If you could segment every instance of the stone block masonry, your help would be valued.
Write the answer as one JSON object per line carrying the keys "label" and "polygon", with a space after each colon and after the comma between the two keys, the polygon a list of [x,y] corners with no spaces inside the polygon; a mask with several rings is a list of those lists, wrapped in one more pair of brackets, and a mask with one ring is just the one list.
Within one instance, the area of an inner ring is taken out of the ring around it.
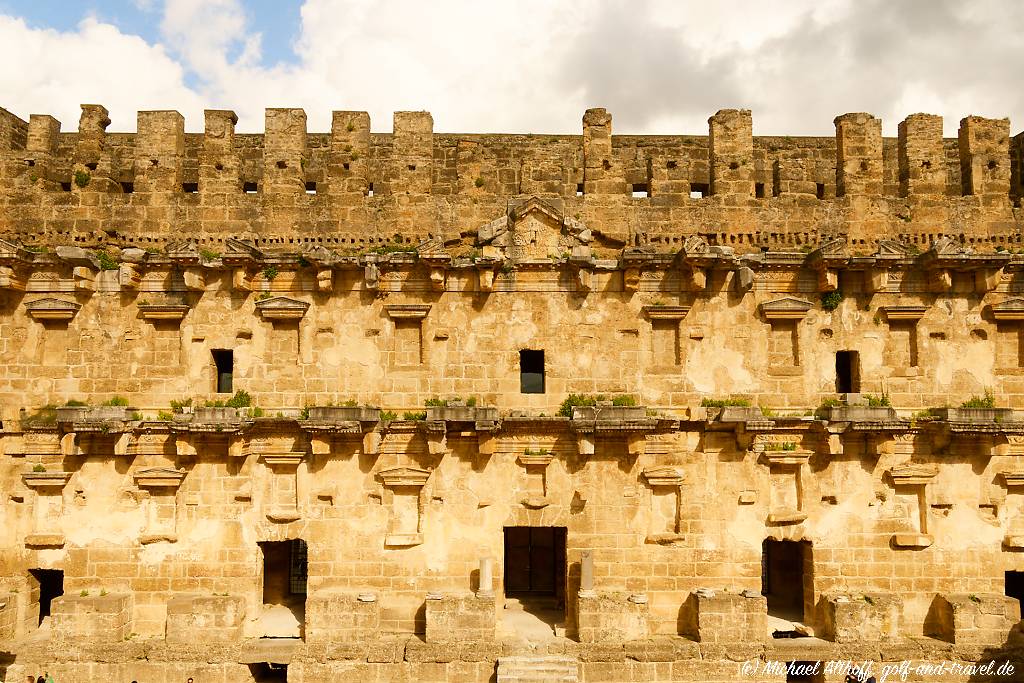
{"label": "stone block masonry", "polygon": [[107,109],[88,103],[75,132],[43,113],[24,120],[0,109],[0,678],[15,683],[46,669],[60,681],[435,681],[782,681],[770,662],[852,660],[974,663],[1020,657],[1019,598],[1024,592],[1024,246],[1021,233],[1021,141],[1005,119],[963,118],[957,139],[942,138],[942,118],[913,113],[891,140],[867,112],[838,115],[834,138],[755,137],[751,111],[725,108],[709,117],[707,135],[630,136],[612,130],[613,113],[596,107],[583,114],[580,135],[481,135],[438,132],[429,112],[396,112],[391,133],[374,133],[365,111],[334,111],[330,132],[309,131],[302,109],[268,109],[262,133],[238,131],[232,111],[210,110],[199,134],[175,111],[139,112],[137,133],[110,132]]}

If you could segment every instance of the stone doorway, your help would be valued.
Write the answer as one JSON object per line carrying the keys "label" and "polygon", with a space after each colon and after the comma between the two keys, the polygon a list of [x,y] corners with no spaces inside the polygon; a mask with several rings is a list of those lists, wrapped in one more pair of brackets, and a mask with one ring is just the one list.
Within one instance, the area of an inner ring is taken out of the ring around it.
{"label": "stone doorway", "polygon": [[307,586],[307,544],[301,539],[292,539],[285,541],[271,541],[259,543],[263,558],[262,610],[260,620],[261,629],[260,638],[301,638],[304,634],[304,617]]}
{"label": "stone doorway", "polygon": [[763,542],[762,567],[762,594],[766,597],[771,635],[775,638],[789,638],[811,636],[811,629],[806,625],[805,616],[808,598],[812,593],[813,585],[811,545],[808,541],[768,540]]}
{"label": "stone doorway", "polygon": [[836,371],[836,392],[841,394],[854,393],[860,393],[860,372],[859,351],[845,350],[847,351],[837,351],[835,359]]}
{"label": "stone doorway", "polygon": [[257,663],[255,664],[249,664],[250,673],[255,683],[287,683],[288,677],[288,666],[283,664],[263,663]]}
{"label": "stone doorway", "polygon": [[565,629],[566,527],[505,527],[504,532],[504,626],[509,630],[530,640],[539,640],[552,637]]}
{"label": "stone doorway", "polygon": [[50,616],[52,601],[64,594],[63,584],[64,580],[64,574],[62,570],[46,569],[33,569],[28,571],[32,579],[33,597],[38,589],[38,625],[42,626],[46,618]]}

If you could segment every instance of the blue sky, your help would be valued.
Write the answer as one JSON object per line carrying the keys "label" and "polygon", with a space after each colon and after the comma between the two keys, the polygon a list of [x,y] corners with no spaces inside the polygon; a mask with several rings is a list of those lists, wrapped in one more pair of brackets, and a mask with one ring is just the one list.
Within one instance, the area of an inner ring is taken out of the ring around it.
{"label": "blue sky", "polygon": [[615,133],[706,134],[708,116],[723,108],[750,108],[757,135],[833,135],[835,115],[861,111],[878,115],[888,136],[909,113],[923,112],[943,115],[946,136],[955,136],[960,119],[968,114],[1010,118],[1014,133],[1024,128],[1024,91],[1019,86],[1019,67],[1024,61],[1024,1],[1008,0],[743,0],[715,3],[697,0],[0,0],[0,106],[26,119],[32,113],[52,113],[67,131],[76,129],[80,103],[102,103],[111,111],[112,131],[133,131],[138,110],[176,109],[185,115],[186,131],[202,131],[204,108],[236,110],[240,132],[261,132],[266,107],[304,107],[310,131],[329,131],[332,110],[368,111],[374,131],[390,131],[393,111],[430,110],[438,132],[580,133],[584,109],[605,106],[612,114]]}
{"label": "blue sky", "polygon": [[[155,0],[53,0],[0,0],[0,13],[20,17],[34,28],[48,28],[66,32],[75,30],[83,19],[90,16],[115,26],[123,33],[136,35],[153,44],[160,42],[161,3]],[[246,0],[242,5],[247,24],[252,31],[261,33],[261,63],[267,67],[277,63],[297,63],[294,44],[299,35],[301,0]],[[190,74],[189,82],[195,84],[195,74]]]}

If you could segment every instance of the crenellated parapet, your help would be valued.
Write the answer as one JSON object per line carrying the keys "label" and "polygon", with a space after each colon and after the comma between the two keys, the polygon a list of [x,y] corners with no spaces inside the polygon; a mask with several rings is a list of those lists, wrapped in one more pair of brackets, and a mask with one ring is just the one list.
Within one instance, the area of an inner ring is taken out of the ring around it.
{"label": "crenellated parapet", "polygon": [[34,115],[26,122],[3,109],[0,119],[0,234],[46,245],[61,240],[89,244],[160,245],[171,239],[259,238],[270,245],[290,236],[316,243],[356,249],[395,240],[414,244],[434,238],[453,243],[473,228],[502,214],[509,203],[534,194],[544,197],[599,231],[611,245],[675,245],[694,235],[742,253],[819,244],[838,235],[869,249],[885,238],[921,247],[945,235],[989,249],[1020,244],[1021,134],[1011,138],[1008,119],[963,118],[957,139],[942,138],[942,117],[912,113],[900,125],[897,139],[883,138],[881,120],[863,112],[836,117],[834,138],[753,136],[753,118],[749,110],[723,109],[709,119],[708,135],[612,135],[612,113],[595,107],[583,115],[582,136],[437,134],[429,112],[395,112],[392,133],[373,133],[366,112],[335,111],[328,133],[309,132],[302,109],[268,109],[263,134],[239,133],[232,111],[207,110],[203,134],[187,133],[182,115],[171,111],[139,112],[137,133],[108,133],[109,113],[100,105],[84,105],[77,132],[62,132],[61,122],[47,115]]}

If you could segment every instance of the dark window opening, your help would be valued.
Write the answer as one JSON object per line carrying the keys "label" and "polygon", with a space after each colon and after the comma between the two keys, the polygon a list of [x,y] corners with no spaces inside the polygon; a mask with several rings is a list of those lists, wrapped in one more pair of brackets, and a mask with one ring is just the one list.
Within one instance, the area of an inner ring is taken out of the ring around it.
{"label": "dark window opening", "polygon": [[248,666],[252,680],[256,683],[287,683],[288,677],[288,666],[284,664],[262,662],[260,663],[250,663]]}
{"label": "dark window opening", "polygon": [[183,183],[182,188],[183,192],[189,194],[198,193],[199,189],[198,182],[194,183]]}
{"label": "dark window opening", "polygon": [[545,394],[545,383],[544,350],[520,350],[520,357],[521,393],[528,394]]}
{"label": "dark window opening", "polygon": [[216,393],[232,393],[233,389],[233,350],[215,349],[211,351],[216,371]]}
{"label": "dark window opening", "polygon": [[415,171],[417,167],[415,164],[409,164],[407,167],[409,171]]}
{"label": "dark window opening", "polygon": [[350,170],[350,163],[348,162],[344,162],[343,165],[343,169],[346,171]]}
{"label": "dark window opening", "polygon": [[31,159],[26,159],[26,163],[28,167],[34,167],[35,165],[35,160]]}
{"label": "dark window opening", "polygon": [[763,544],[762,567],[762,594],[766,596],[769,615],[793,623],[793,629],[777,629],[772,635],[776,638],[790,638],[807,636],[806,631],[802,628],[808,596],[812,590],[810,566],[811,560],[810,544],[806,542],[765,540]]}
{"label": "dark window opening", "polygon": [[645,183],[636,183],[631,185],[631,193],[633,198],[643,198],[650,197],[649,185]]}
{"label": "dark window opening", "polygon": [[579,182],[576,186],[576,196],[579,197],[584,195],[584,184]]}
{"label": "dark window opening", "polygon": [[669,169],[676,169],[678,165],[676,161],[674,160],[669,160],[666,164],[666,168]]}
{"label": "dark window opening", "polygon": [[62,191],[66,192],[70,192],[71,190],[71,182],[62,182],[60,183],[61,189]]}
{"label": "dark window opening", "polygon": [[280,160],[276,162],[276,167],[279,169],[287,169],[287,164],[284,160]]}
{"label": "dark window opening", "polygon": [[317,194],[317,183],[314,181],[309,181],[305,183],[305,190],[307,194]]}
{"label": "dark window opening", "polygon": [[816,197],[820,200],[825,198],[825,183],[816,183]]}
{"label": "dark window opening", "polygon": [[39,596],[38,601],[38,624],[42,624],[45,618],[51,615],[51,606],[54,599],[63,595],[64,591],[63,583],[65,574],[62,570],[44,569],[31,569],[28,574],[38,583]]}
{"label": "dark window opening", "polygon": [[836,356],[836,391],[841,394],[850,393],[860,393],[859,378],[859,353],[856,351],[837,351]]}
{"label": "dark window opening", "polygon": [[133,182],[120,182],[121,188],[123,193],[134,193],[134,186]]}
{"label": "dark window opening", "polygon": [[98,166],[99,165],[95,162],[90,162],[85,164],[86,168],[91,171],[93,171],[97,170]]}
{"label": "dark window opening", "polygon": [[298,638],[303,636],[308,575],[307,570],[308,552],[306,542],[300,538],[283,541],[259,542],[263,557],[263,583],[262,592],[263,614],[271,618],[263,621],[262,637]]}
{"label": "dark window opening", "polygon": [[760,182],[754,184],[755,193],[755,197],[761,199],[765,198],[765,184]]}
{"label": "dark window opening", "polygon": [[367,196],[371,197],[374,196],[374,184],[369,182],[367,192]]}
{"label": "dark window opening", "polygon": [[225,168],[224,167],[222,163],[216,163],[215,166],[215,170],[217,171],[221,171]]}
{"label": "dark window opening", "polygon": [[700,199],[709,196],[710,193],[708,184],[704,183],[691,183],[690,188],[690,197],[693,199]]}
{"label": "dark window opening", "polygon": [[258,189],[257,183],[253,182],[243,182],[242,188],[244,193],[249,194],[253,194],[257,193]]}
{"label": "dark window opening", "polygon": [[1018,571],[1005,571],[1005,596],[1017,599],[1019,601],[1024,601],[1024,572]]}

